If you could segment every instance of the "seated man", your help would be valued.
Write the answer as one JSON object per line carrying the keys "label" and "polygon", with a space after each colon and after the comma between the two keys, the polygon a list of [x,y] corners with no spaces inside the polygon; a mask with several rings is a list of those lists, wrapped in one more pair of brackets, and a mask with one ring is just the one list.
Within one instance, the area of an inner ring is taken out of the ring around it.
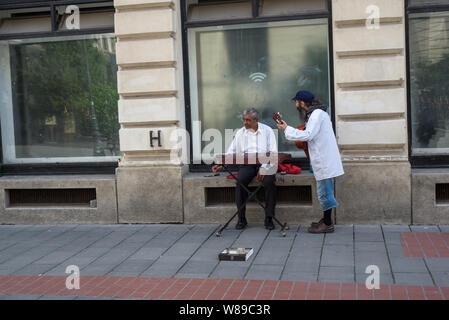
{"label": "seated man", "polygon": [[[260,153],[264,153],[268,152],[277,153],[277,144],[274,132],[269,126],[258,122],[258,111],[252,107],[244,111],[243,116],[243,121],[244,127],[238,130],[227,152],[229,154]],[[265,164],[259,165],[255,164],[239,165],[238,177],[238,181],[242,184],[247,187],[253,178],[257,175],[257,180],[262,182],[265,190],[265,224],[266,229],[271,230],[275,228],[272,220],[275,214],[276,195],[275,176],[277,165],[269,164]],[[236,203],[238,209],[247,201],[248,194],[240,184],[237,184],[236,191]],[[245,205],[238,213],[238,222],[235,229],[244,229],[247,225],[247,221],[245,216],[246,210]],[[211,167],[214,173],[222,170],[223,166],[218,165]]]}

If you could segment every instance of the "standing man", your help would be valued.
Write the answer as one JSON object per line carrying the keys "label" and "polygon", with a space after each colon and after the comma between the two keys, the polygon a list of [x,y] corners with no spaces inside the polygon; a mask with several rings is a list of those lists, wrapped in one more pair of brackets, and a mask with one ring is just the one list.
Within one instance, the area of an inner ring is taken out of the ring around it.
{"label": "standing man", "polygon": [[310,159],[317,185],[318,198],[322,207],[323,213],[323,218],[318,222],[312,222],[311,227],[307,230],[311,233],[329,233],[334,231],[331,214],[333,208],[339,206],[334,196],[334,178],[344,174],[342,163],[331,121],[326,111],[327,106],[314,99],[314,95],[310,92],[306,91],[298,91],[296,95],[293,99],[296,103],[296,107],[299,112],[305,112],[305,130],[299,130],[289,126],[283,120],[278,126],[279,129],[284,131],[287,140],[300,141],[307,141]]}
{"label": "standing man", "polygon": [[[273,130],[268,126],[258,122],[259,118],[258,111],[254,108],[249,108],[244,111],[243,116],[243,121],[244,127],[238,130],[230,146],[227,151],[227,154],[233,154],[242,155],[246,153],[265,153],[269,152],[274,153],[278,152],[276,139]],[[248,194],[241,184],[248,188],[248,186],[252,179],[257,176],[257,181],[262,182],[265,190],[265,228],[271,230],[275,228],[272,218],[275,216],[276,195],[275,174],[277,170],[277,166],[270,164],[263,164],[261,165],[253,164],[239,166],[238,177],[238,182],[236,188],[236,203],[238,210],[246,201]],[[238,221],[236,225],[236,229],[243,229],[247,226],[246,213],[246,205],[238,213]],[[223,167],[219,165],[216,165],[211,168],[214,173],[221,171]]]}

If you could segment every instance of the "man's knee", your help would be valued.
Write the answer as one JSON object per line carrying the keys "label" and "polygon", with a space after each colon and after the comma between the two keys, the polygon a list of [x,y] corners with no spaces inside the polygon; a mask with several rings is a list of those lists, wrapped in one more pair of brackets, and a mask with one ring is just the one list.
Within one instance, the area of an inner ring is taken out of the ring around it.
{"label": "man's knee", "polygon": [[238,184],[236,181],[236,183],[238,187],[242,187],[240,186],[243,185],[247,187],[250,183],[252,181],[253,177],[246,177],[244,178],[238,177]]}
{"label": "man's knee", "polygon": [[250,169],[252,168],[241,168],[239,170],[237,179],[239,184],[244,184],[242,185],[248,186],[255,176],[256,174]]}

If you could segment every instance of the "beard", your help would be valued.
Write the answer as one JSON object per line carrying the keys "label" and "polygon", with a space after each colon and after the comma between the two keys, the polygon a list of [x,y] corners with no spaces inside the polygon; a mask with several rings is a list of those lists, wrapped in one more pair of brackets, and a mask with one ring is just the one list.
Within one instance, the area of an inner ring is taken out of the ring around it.
{"label": "beard", "polygon": [[306,111],[304,109],[300,108],[298,109],[299,117],[300,122],[304,124],[305,122],[306,115]]}

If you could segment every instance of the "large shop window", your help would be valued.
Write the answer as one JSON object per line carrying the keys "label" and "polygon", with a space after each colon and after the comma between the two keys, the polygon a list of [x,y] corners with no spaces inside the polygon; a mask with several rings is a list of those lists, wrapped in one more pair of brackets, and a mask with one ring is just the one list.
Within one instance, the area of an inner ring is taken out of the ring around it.
{"label": "large shop window", "polygon": [[[95,28],[113,27],[113,11],[85,4],[80,6],[79,31],[64,35],[70,25],[65,22],[71,12],[67,14],[64,7],[55,7],[55,22],[50,23],[50,14],[45,8],[9,10],[3,13],[0,26],[0,36],[9,35],[0,41],[0,87],[1,107],[0,111],[3,160],[5,164],[104,162],[116,161],[120,155],[118,139],[118,115],[117,68],[115,56],[115,33],[95,33]],[[43,34],[29,35],[37,30]],[[19,31],[28,36],[21,37]],[[83,27],[91,31],[83,32]]]}
{"label": "large shop window", "polygon": [[424,156],[449,155],[449,35],[449,10],[439,12],[409,13],[409,43],[410,65],[410,92],[411,114],[411,133],[412,137],[411,146],[412,156]]}
{"label": "large shop window", "polygon": [[[254,19],[248,19],[248,23],[226,23],[208,26],[188,27],[188,40],[190,103],[191,107],[193,160],[197,163],[199,159],[210,159],[212,154],[207,146],[211,141],[205,133],[207,129],[217,129],[222,135],[222,152],[226,151],[232,139],[226,136],[226,128],[234,130],[242,127],[242,110],[253,106],[260,111],[259,121],[277,130],[275,123],[272,118],[274,112],[279,111],[290,125],[298,126],[301,122],[299,115],[291,99],[299,89],[310,90],[325,104],[330,105],[328,17],[300,19],[300,17],[281,20],[280,15],[299,13],[305,8],[321,10],[323,6],[324,1],[279,1],[278,6],[273,6],[273,1],[260,1],[259,16]],[[225,11],[229,11],[229,16],[242,20],[244,15],[251,15],[249,1],[239,1],[237,5],[248,8],[246,11],[236,10],[234,16],[231,3],[214,12],[212,4],[203,9],[194,8],[188,11],[188,16],[195,20],[199,17],[214,19]],[[306,157],[304,152],[299,150],[293,142],[286,141],[283,134],[278,134],[279,152],[290,152],[296,158]],[[277,18],[263,18],[272,14]],[[285,6],[291,10],[281,10]]]}

